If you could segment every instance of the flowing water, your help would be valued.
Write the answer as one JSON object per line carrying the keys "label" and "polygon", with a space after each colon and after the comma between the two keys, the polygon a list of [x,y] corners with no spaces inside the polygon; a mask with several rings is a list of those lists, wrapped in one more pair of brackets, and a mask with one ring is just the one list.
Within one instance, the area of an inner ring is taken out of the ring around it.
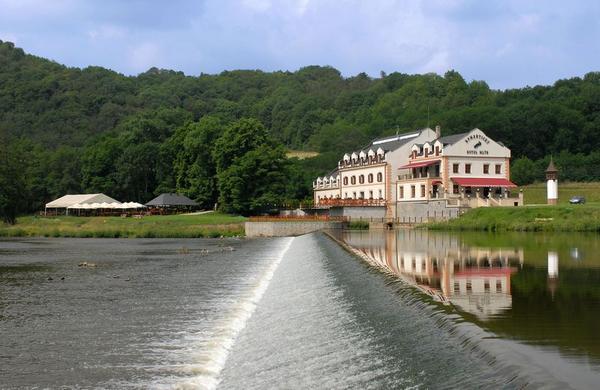
{"label": "flowing water", "polygon": [[[321,233],[301,237],[245,240],[167,239],[13,239],[0,241],[0,388],[106,388],[207,389],[322,388],[596,388],[599,383],[600,337],[597,333],[600,316],[600,243],[597,236],[501,235],[450,235],[413,231],[344,232],[338,237],[367,261],[361,260]],[[386,271],[385,275],[367,262]]]}

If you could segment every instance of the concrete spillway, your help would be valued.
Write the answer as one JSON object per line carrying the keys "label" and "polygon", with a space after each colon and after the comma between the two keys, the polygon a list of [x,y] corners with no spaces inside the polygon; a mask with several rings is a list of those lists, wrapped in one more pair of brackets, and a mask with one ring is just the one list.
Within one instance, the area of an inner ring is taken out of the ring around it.
{"label": "concrete spillway", "polygon": [[245,223],[245,233],[247,237],[272,237],[297,236],[306,234],[325,229],[341,229],[343,223],[339,221],[316,221],[308,220],[306,221],[249,221]]}

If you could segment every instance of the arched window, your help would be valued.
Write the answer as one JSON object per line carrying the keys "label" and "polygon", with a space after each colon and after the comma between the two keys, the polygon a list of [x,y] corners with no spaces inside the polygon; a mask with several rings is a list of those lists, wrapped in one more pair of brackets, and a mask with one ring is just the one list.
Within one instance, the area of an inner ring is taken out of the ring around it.
{"label": "arched window", "polygon": [[378,182],[382,182],[383,180],[383,176],[381,172],[377,173],[377,180]]}
{"label": "arched window", "polygon": [[355,176],[351,176],[351,183],[352,185],[356,184],[356,178]]}
{"label": "arched window", "polygon": [[348,177],[344,177],[343,179],[343,183],[344,185],[348,185]]}
{"label": "arched window", "polygon": [[364,175],[361,174],[359,177],[359,182],[360,184],[364,184]]}
{"label": "arched window", "polygon": [[372,173],[368,175],[368,182],[371,183],[373,182],[373,175]]}

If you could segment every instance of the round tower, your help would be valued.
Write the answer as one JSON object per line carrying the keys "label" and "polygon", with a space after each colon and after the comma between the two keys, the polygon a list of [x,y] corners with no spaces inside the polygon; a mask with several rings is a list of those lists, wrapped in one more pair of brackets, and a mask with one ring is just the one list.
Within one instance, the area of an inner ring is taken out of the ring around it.
{"label": "round tower", "polygon": [[549,165],[545,172],[547,181],[547,204],[552,205],[556,205],[558,201],[558,171],[555,166],[552,157]]}

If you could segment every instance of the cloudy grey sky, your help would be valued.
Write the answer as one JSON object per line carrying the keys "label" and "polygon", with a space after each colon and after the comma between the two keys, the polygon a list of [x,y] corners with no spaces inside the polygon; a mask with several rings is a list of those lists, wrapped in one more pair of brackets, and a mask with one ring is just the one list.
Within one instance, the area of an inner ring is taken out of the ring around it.
{"label": "cloudy grey sky", "polygon": [[138,74],[153,66],[183,71],[187,74],[214,73],[233,69],[294,70],[307,65],[332,65],[348,77],[363,71],[377,77],[381,71],[411,73],[436,72],[442,74],[449,69],[456,69],[468,80],[486,80],[493,89],[552,83],[556,80],[600,70],[600,0],[372,0],[171,0],[0,0],[0,40],[11,41],[28,52],[71,66],[100,65],[125,74]]}

